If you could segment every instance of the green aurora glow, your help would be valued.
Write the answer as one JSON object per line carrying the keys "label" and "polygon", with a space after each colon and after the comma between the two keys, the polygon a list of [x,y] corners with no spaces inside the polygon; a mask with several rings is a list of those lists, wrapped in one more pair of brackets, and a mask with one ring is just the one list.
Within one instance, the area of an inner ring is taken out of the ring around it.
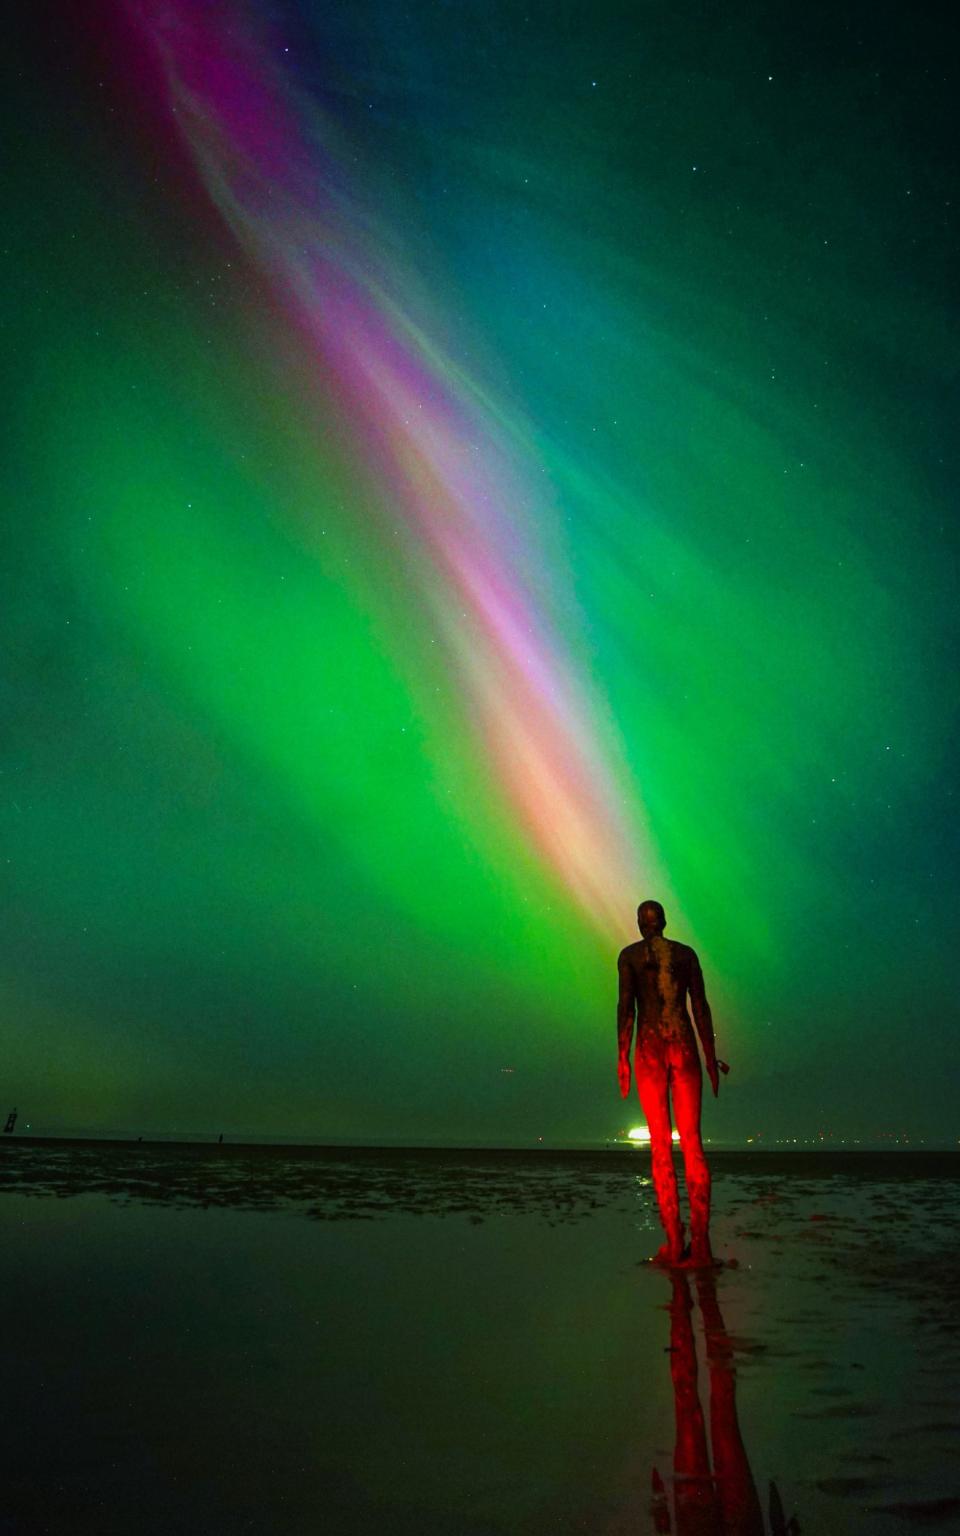
{"label": "green aurora glow", "polygon": [[104,6],[81,38],[53,7],[37,15],[7,110],[16,147],[4,293],[7,364],[5,719],[0,806],[9,895],[2,955],[8,1098],[42,1125],[418,1140],[604,1137],[638,1116],[620,1106],[614,1075],[615,960],[641,896],[663,896],[671,933],[699,948],[730,1074],[707,1134],[911,1131],[957,1135],[950,1081],[958,1063],[952,952],[956,679],[956,321],[949,284],[956,243],[946,120],[956,94],[897,12],[845,5],[798,18],[784,6],[707,18],[701,10],[414,5],[402,32],[389,6],[363,2],[330,19],[321,7],[269,8],[300,88],[335,122],[359,206],[372,209],[370,264],[391,269],[413,325],[482,387],[488,413],[549,485],[549,509],[530,533],[549,554],[540,600],[590,707],[590,731],[651,853],[610,932],[598,931],[506,800],[442,629],[447,593],[430,588],[414,532],[391,533],[390,483],[308,335],[218,215],[174,126],[148,43],[120,7]]}

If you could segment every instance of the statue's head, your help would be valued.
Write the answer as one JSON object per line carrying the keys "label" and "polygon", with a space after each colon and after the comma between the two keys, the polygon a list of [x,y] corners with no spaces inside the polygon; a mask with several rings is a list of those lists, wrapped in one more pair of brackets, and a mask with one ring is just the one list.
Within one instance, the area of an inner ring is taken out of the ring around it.
{"label": "statue's head", "polygon": [[637,920],[640,931],[645,939],[662,933],[666,925],[664,907],[656,900],[644,900],[637,909]]}

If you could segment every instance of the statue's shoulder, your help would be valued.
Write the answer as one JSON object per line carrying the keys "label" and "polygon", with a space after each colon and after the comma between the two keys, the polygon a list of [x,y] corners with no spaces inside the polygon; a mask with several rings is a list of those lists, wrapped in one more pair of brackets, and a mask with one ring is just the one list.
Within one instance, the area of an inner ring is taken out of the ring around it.
{"label": "statue's shoulder", "polygon": [[631,944],[623,948],[618,957],[618,964],[623,963],[628,963],[633,959],[637,957],[644,947],[642,940]]}
{"label": "statue's shoulder", "polygon": [[671,941],[673,955],[678,959],[688,964],[697,962],[697,956],[695,950],[690,946],[678,941]]}

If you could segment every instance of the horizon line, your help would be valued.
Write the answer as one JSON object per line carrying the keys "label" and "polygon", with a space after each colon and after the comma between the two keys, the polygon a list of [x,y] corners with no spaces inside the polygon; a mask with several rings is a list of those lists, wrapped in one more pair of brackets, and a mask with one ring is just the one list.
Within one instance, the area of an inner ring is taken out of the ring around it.
{"label": "horizon line", "polygon": [[[320,1139],[258,1135],[250,1133],[223,1134],[223,1141],[211,1133],[163,1131],[140,1133],[73,1128],[61,1130],[14,1132],[0,1135],[0,1143],[8,1146],[41,1143],[97,1144],[125,1146],[152,1145],[213,1148],[285,1148],[289,1150],[428,1152],[458,1151],[517,1152],[621,1152],[649,1154],[649,1142],[620,1137],[596,1138],[540,1138],[536,1140],[435,1140],[413,1141],[335,1137]],[[960,1151],[960,1138],[914,1136],[889,1133],[875,1137],[839,1137],[828,1135],[800,1138],[769,1138],[755,1135],[741,1138],[703,1138],[712,1152],[776,1153],[805,1152],[843,1152]],[[674,1153],[679,1152],[679,1144],[674,1142]]]}

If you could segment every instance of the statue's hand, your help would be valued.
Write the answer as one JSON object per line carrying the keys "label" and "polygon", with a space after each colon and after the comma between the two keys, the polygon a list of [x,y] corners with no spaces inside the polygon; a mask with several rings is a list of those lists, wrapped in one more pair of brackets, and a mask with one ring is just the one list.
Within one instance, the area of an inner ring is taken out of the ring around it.
{"label": "statue's hand", "polygon": [[718,1097],[719,1083],[720,1064],[715,1056],[711,1056],[707,1061],[706,1066],[714,1097]]}
{"label": "statue's hand", "polygon": [[629,1058],[623,1055],[618,1057],[618,1075],[621,1097],[626,1098],[630,1092],[631,1072]]}

